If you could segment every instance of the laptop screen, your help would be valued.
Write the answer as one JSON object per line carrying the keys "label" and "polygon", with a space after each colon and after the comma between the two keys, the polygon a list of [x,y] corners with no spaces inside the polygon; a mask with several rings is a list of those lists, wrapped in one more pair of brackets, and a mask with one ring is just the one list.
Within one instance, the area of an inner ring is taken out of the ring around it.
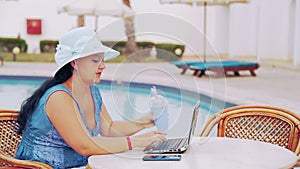
{"label": "laptop screen", "polygon": [[193,111],[192,120],[189,133],[188,139],[188,143],[190,143],[190,141],[191,137],[195,134],[194,133],[196,127],[198,115],[200,106],[200,99],[196,104]]}

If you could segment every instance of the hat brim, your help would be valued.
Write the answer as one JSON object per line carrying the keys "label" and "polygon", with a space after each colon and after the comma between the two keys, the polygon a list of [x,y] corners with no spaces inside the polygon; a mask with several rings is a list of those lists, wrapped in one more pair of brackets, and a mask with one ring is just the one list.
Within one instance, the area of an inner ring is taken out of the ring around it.
{"label": "hat brim", "polygon": [[66,60],[65,64],[61,65],[56,69],[55,74],[64,66],[72,61],[76,60],[77,59],[82,58],[95,54],[100,53],[104,53],[104,61],[107,61],[112,59],[115,58],[120,55],[120,52],[106,46],[102,45],[98,49],[93,51],[94,52],[89,53],[79,54],[75,56],[74,56],[67,61]]}

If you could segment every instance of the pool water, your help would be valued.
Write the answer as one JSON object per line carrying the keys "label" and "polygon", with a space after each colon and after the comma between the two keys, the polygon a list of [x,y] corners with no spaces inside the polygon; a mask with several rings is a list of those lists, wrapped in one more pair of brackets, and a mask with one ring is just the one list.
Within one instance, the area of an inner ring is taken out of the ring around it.
{"label": "pool water", "polygon": [[[134,120],[150,112],[149,100],[150,98],[150,89],[151,85],[139,85],[130,83],[114,83],[107,81],[102,82],[98,84],[103,100],[112,118],[116,120]],[[168,101],[169,123],[169,127],[167,134],[172,137],[177,137],[187,135],[190,124],[193,109],[195,104],[199,98],[192,97],[183,95],[182,93],[168,91],[164,86],[157,86],[159,93],[166,97]],[[19,110],[22,102],[34,92],[43,82],[43,80],[29,79],[31,80],[19,79],[0,79],[0,109],[12,109]],[[212,106],[201,100],[201,105],[198,117],[197,126],[195,134],[199,132],[205,121],[214,113],[220,109],[216,107],[212,108]],[[153,128],[147,129],[152,130]]]}

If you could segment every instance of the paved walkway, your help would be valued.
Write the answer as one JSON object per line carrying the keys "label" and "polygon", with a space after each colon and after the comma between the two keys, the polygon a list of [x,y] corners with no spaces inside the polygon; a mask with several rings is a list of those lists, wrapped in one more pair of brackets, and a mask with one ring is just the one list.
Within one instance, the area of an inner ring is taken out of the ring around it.
{"label": "paved walkway", "polygon": [[[292,68],[281,66],[273,66],[269,64],[263,65],[256,71],[257,77],[250,76],[249,72],[243,72],[241,77],[211,78],[207,76],[199,78],[192,76],[192,71],[187,71],[185,75],[180,75],[180,70],[176,67],[168,63],[124,63],[120,64],[106,64],[106,69],[103,75],[103,79],[122,81],[130,81],[161,84],[194,91],[197,91],[206,95],[238,104],[249,104],[270,105],[285,108],[300,114],[300,70],[297,68]],[[25,63],[5,62],[4,66],[0,68],[0,75],[15,75],[52,76],[56,69],[56,65],[53,63]]]}

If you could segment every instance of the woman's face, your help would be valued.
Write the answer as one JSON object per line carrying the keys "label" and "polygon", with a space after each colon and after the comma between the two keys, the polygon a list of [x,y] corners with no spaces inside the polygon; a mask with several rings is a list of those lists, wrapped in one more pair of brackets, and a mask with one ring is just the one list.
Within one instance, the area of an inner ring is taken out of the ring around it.
{"label": "woman's face", "polygon": [[104,69],[105,69],[104,58],[104,54],[102,53],[97,53],[99,54],[94,54],[86,57],[75,60],[75,71],[78,71],[78,73],[81,79],[85,84],[89,84],[98,83],[100,82],[101,75]]}

